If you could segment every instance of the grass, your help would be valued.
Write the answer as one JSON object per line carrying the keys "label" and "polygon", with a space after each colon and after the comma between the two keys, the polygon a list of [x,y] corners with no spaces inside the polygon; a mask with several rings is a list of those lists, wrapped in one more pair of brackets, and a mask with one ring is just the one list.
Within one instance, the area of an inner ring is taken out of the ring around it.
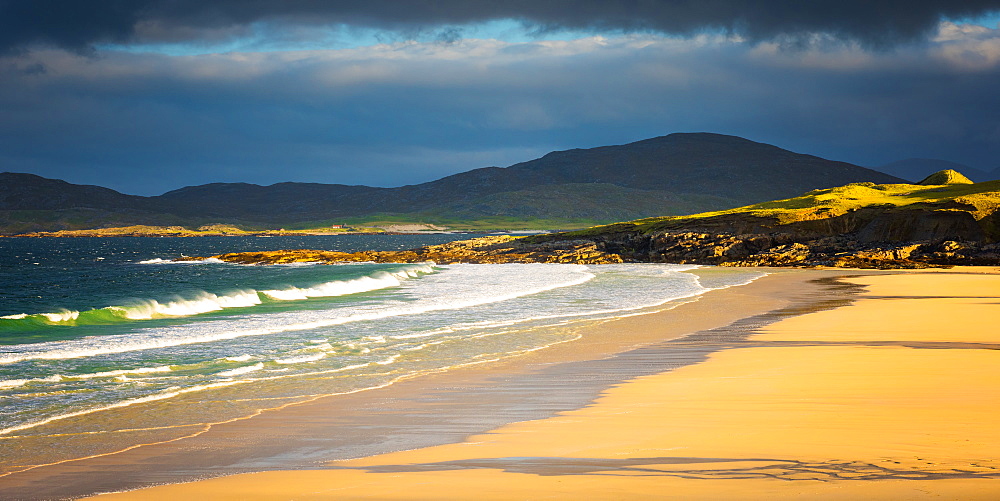
{"label": "grass", "polygon": [[1000,181],[989,181],[984,183],[935,185],[854,183],[836,188],[815,190],[798,197],[750,205],[726,210],[706,212],[684,216],[657,217],[593,227],[572,233],[574,237],[628,231],[645,233],[725,216],[736,215],[772,219],[779,225],[802,221],[824,219],[839,216],[865,207],[881,207],[891,210],[895,208],[925,208],[941,210],[962,210],[970,212],[977,220],[995,212],[1000,206]]}

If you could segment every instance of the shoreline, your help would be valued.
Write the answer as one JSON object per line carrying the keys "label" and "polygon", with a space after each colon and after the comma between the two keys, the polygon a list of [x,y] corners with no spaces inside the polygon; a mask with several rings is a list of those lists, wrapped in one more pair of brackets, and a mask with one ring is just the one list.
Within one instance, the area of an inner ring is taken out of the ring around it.
{"label": "shoreline", "polygon": [[[687,350],[684,361],[669,360],[648,346],[689,333],[723,327],[740,319],[757,316],[795,302],[808,303],[829,298],[801,298],[827,287],[810,283],[816,277],[845,275],[845,270],[809,271],[781,269],[748,285],[713,291],[672,309],[652,314],[620,318],[588,329],[585,338],[517,357],[399,381],[387,387],[354,394],[331,396],[219,425],[196,437],[139,447],[128,451],[37,468],[3,477],[0,496],[25,498],[72,497],[252,471],[317,467],[327,461],[454,442],[514,422],[543,418],[585,406],[604,390],[629,378],[694,362]],[[635,352],[632,359],[613,360],[612,354]],[[554,389],[560,398],[551,399]],[[604,376],[592,376],[602,369]],[[580,374],[592,375],[581,381]],[[661,324],[650,329],[650,322]]]}
{"label": "shoreline", "polygon": [[[545,418],[513,423],[448,444],[330,463],[323,469],[264,472],[108,495],[101,499],[173,499],[198,496],[219,499],[328,498],[429,499],[498,499],[544,497],[561,499],[674,497],[686,499],[959,499],[996,499],[1000,494],[1000,431],[993,425],[998,406],[995,390],[1000,381],[1000,336],[995,331],[1000,269],[993,268],[905,273],[860,273],[841,279],[839,287],[852,290],[838,307],[797,311],[794,302],[784,308],[784,319],[729,329],[744,338],[715,338],[731,345],[709,353],[707,361],[630,378],[601,392],[589,405]],[[711,333],[703,331],[685,340],[696,343]],[[828,296],[828,307],[838,300]]]}

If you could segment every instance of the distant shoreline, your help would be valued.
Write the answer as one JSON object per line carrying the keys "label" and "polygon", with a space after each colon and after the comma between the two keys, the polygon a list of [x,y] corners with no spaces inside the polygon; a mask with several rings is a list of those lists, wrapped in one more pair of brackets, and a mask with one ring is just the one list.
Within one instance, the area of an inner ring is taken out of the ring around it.
{"label": "distant shoreline", "polygon": [[500,232],[457,230],[387,230],[375,227],[355,230],[287,230],[273,229],[256,231],[233,228],[222,229],[194,230],[178,227],[130,226],[98,229],[49,231],[24,233],[8,235],[0,235],[0,238],[92,238],[125,237],[175,238],[214,237],[218,236],[229,237],[265,237],[288,236],[326,236],[349,235],[407,235],[464,234],[477,235]]}
{"label": "distant shoreline", "polygon": [[0,238],[90,238],[113,237],[150,237],[155,238],[174,237],[181,238],[215,236],[238,237],[316,236],[357,235],[438,235],[442,234],[469,235],[501,234],[524,235],[542,234],[560,230],[453,229],[427,224],[417,224],[397,225],[333,228],[320,228],[301,230],[269,229],[261,230],[244,230],[235,226],[223,225],[209,225],[194,229],[178,226],[160,226],[142,225],[89,229],[28,232],[15,234],[0,234]]}

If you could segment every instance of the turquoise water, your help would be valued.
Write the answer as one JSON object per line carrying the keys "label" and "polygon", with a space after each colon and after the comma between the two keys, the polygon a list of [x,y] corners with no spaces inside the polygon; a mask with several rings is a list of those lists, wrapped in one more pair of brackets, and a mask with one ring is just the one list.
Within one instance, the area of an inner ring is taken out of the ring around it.
{"label": "turquoise water", "polygon": [[0,239],[0,447],[31,455],[31,441],[58,442],[63,455],[86,454],[108,444],[92,437],[124,429],[161,430],[246,416],[257,410],[323,395],[365,390],[418,374],[507,357],[575,339],[586,323],[655,310],[715,288],[744,284],[763,274],[752,270],[695,270],[693,266],[657,264],[599,265],[513,264],[501,265],[372,264],[268,266],[235,265],[209,260],[177,264],[169,260],[182,255],[202,256],[232,251],[305,248],[349,251],[403,249],[460,238],[452,235],[430,236],[381,236],[49,239]]}

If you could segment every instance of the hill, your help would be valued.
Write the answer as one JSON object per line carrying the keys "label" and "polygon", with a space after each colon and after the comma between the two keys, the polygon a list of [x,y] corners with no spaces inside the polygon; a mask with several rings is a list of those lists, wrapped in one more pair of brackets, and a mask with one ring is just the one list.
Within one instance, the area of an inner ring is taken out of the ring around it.
{"label": "hill", "polygon": [[524,244],[545,245],[582,239],[594,241],[600,249],[633,261],[657,261],[742,266],[815,265],[857,267],[918,267],[930,264],[1000,265],[1000,181],[970,183],[948,171],[929,176],[929,181],[948,182],[952,184],[890,184],[856,183],[829,189],[813,190],[801,196],[732,209],[685,216],[651,218],[590,228],[585,230],[526,239]]}
{"label": "hill", "polygon": [[908,268],[955,264],[978,265],[1000,265],[1000,181],[970,183],[959,174],[945,171],[928,177],[943,184],[891,184],[855,183],[833,188],[814,190],[797,197],[687,216],[659,217],[595,227],[584,230],[519,238],[490,237],[402,251],[385,252],[337,253],[304,250],[225,254],[213,257],[232,262],[266,264],[311,261],[334,263],[348,261],[406,262],[422,261],[491,263],[514,262],[549,262],[594,264],[624,262],[661,262],[740,266],[816,266],[886,268]]}
{"label": "hill", "polygon": [[268,186],[243,183],[217,183],[183,188],[152,197],[128,196],[106,188],[77,185],[25,174],[5,174],[3,179],[11,188],[0,202],[0,230],[35,231],[149,224],[195,226],[221,222],[246,227],[307,227],[347,221],[353,224],[374,220],[459,225],[479,221],[480,227],[494,222],[494,228],[509,226],[512,221],[550,220],[573,226],[645,217],[708,211],[794,195],[808,190],[863,181],[885,183],[902,182],[898,178],[844,162],[831,161],[732,136],[704,133],[678,133],[623,145],[552,152],[540,158],[503,168],[491,167],[476,169],[422,184],[391,188],[311,183],[280,183]]}
{"label": "hill", "polygon": [[141,208],[146,201],[145,197],[126,195],[111,189],[92,185],[78,185],[59,180],[46,178],[32,174],[3,172],[0,176],[0,185],[3,189],[0,193],[0,210],[55,210],[79,208],[119,210]]}
{"label": "hill", "polygon": [[[352,187],[283,183],[266,187],[243,184],[216,184],[178,190],[156,197],[166,211],[181,212],[186,207],[213,207],[213,215],[263,220],[276,214],[317,219],[379,213],[416,214],[429,218],[550,217],[572,211],[575,218],[608,220],[623,215],[679,214],[711,208],[719,208],[792,195],[810,189],[860,181],[899,182],[897,178],[854,165],[796,153],[733,136],[703,133],[678,133],[623,145],[552,152],[543,157],[504,168],[490,167],[471,170],[426,183],[395,188]],[[586,209],[578,202],[602,197],[606,186],[611,195],[609,203]],[[547,197],[525,196],[547,191]],[[258,207],[247,206],[248,200],[261,203]]]}
{"label": "hill", "polygon": [[962,173],[975,182],[981,182],[1000,179],[1000,170],[989,172],[984,171],[962,164],[939,159],[911,158],[883,165],[874,169],[912,182],[916,182],[936,172],[944,170],[954,170]]}

